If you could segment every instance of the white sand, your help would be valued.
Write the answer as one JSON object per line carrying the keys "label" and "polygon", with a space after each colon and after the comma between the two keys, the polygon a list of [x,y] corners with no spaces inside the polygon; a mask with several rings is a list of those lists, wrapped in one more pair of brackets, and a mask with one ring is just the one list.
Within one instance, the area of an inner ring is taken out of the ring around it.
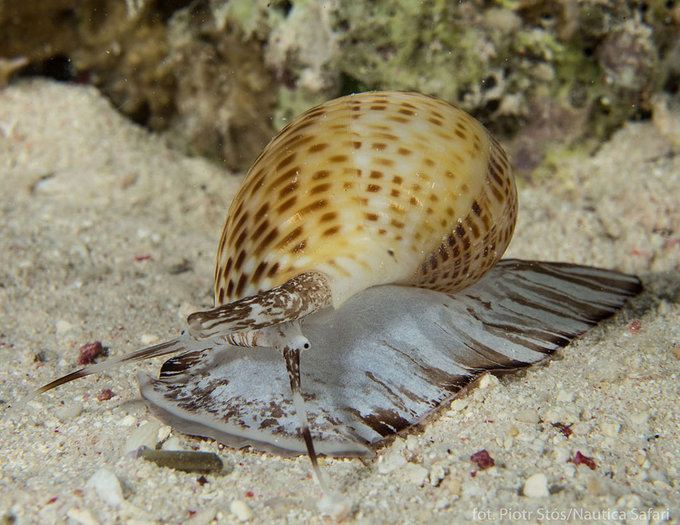
{"label": "white sand", "polygon": [[[680,519],[680,410],[679,406],[680,334],[680,161],[650,122],[627,126],[591,160],[566,162],[549,186],[521,188],[521,220],[509,254],[516,257],[572,261],[639,273],[647,290],[620,313],[563,351],[549,363],[499,381],[491,377],[468,396],[441,410],[441,416],[419,433],[382,450],[377,461],[324,460],[322,466],[332,485],[354,502],[349,523],[447,523],[474,520],[657,522]],[[4,408],[38,386],[75,368],[78,346],[99,339],[116,356],[178,333],[189,310],[211,304],[214,254],[228,204],[239,180],[204,161],[183,157],[119,116],[93,89],[34,80],[0,90],[0,308],[0,398]],[[74,382],[29,403],[16,423],[5,415],[0,423],[0,521],[6,523],[89,523],[234,523],[241,519],[271,523],[324,522],[316,510],[318,495],[305,457],[292,460],[224,448],[171,434],[179,446],[217,452],[233,471],[200,485],[197,474],[184,474],[124,456],[125,443],[138,425],[154,420],[138,397],[136,370],[157,371],[159,360]],[[477,473],[469,455],[486,448],[497,466]],[[595,470],[568,462],[578,451],[596,461]],[[107,387],[117,394],[109,401],[96,401],[96,394]],[[572,424],[569,440],[552,425],[557,423]],[[626,328],[634,318],[640,320],[637,334]]]}

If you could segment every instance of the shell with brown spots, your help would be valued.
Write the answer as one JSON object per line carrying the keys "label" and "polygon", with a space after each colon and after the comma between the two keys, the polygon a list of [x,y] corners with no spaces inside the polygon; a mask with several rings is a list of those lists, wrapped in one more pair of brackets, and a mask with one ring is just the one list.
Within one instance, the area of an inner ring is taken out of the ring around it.
{"label": "shell with brown spots", "polygon": [[275,288],[306,272],[324,281],[327,296],[318,304],[338,307],[354,294],[373,285],[399,283],[450,292],[466,287],[484,276],[503,254],[511,238],[517,214],[517,195],[506,154],[481,124],[465,112],[435,98],[408,92],[369,92],[340,98],[311,109],[294,120],[271,141],[251,168],[229,210],[219,246],[215,275],[215,303],[216,307]]}

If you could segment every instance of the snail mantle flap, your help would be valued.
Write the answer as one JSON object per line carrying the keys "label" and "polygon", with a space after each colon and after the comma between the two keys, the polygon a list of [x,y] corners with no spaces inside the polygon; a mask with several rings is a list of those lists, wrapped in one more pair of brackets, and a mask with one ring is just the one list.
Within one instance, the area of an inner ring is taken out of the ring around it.
{"label": "snail mantle flap", "polygon": [[[372,454],[374,447],[392,435],[421,421],[485,371],[507,372],[536,363],[618,309],[641,288],[637,278],[612,271],[563,263],[508,260],[502,260],[481,282],[452,295],[415,287],[389,285],[374,287],[355,295],[337,311],[329,307],[303,319],[302,328],[312,347],[301,356],[301,380],[312,436],[318,453],[334,456],[355,456]],[[208,437],[234,447],[250,446],[256,449],[290,456],[306,453],[280,352],[267,348],[242,348],[226,345],[217,338],[200,341],[200,346],[165,362],[158,379],[139,374],[140,390],[155,415],[183,433]],[[174,341],[175,348],[198,344],[186,335]]]}

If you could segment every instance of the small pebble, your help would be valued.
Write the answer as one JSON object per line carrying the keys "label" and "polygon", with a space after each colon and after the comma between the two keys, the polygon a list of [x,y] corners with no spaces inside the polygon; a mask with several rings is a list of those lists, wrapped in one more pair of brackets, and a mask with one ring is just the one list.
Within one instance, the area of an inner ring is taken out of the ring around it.
{"label": "small pebble", "polygon": [[169,438],[169,437],[171,433],[171,427],[167,425],[163,425],[158,431],[157,438],[158,442],[162,442]]}
{"label": "small pebble", "polygon": [[570,410],[564,406],[548,408],[544,413],[543,418],[545,421],[556,422],[560,422],[563,424],[568,426],[579,421],[579,415],[576,411]]}
{"label": "small pebble", "polygon": [[82,413],[83,407],[82,403],[75,401],[73,402],[69,402],[63,405],[56,408],[54,413],[59,420],[64,421],[76,417]]}
{"label": "small pebble", "polygon": [[101,342],[96,341],[94,342],[85,344],[79,348],[79,355],[77,361],[77,365],[87,365],[92,363],[103,351],[103,347]]}
{"label": "small pebble", "polygon": [[475,453],[470,456],[470,460],[481,470],[484,470],[492,467],[496,464],[494,460],[485,449],[483,449]]}
{"label": "small pebble", "polygon": [[186,447],[183,447],[182,442],[180,438],[176,436],[172,436],[166,440],[163,444],[161,448],[164,450],[181,450]]}
{"label": "small pebble", "polygon": [[451,507],[452,503],[451,501],[446,498],[441,498],[436,502],[434,507],[436,511],[441,511]]}
{"label": "small pebble", "polygon": [[413,435],[410,435],[406,437],[406,443],[405,445],[407,450],[412,451],[417,450],[419,447],[419,441],[417,437]]}
{"label": "small pebble", "polygon": [[252,518],[253,514],[250,508],[246,503],[241,500],[233,500],[230,504],[230,512],[235,515],[239,522],[244,522],[249,520]]}
{"label": "small pebble", "polygon": [[174,264],[170,265],[167,269],[168,273],[172,275],[178,275],[185,272],[191,271],[193,268],[192,263],[185,259],[182,260]]}
{"label": "small pebble", "polygon": [[72,324],[65,320],[61,319],[56,322],[56,334],[59,338],[60,337],[64,335],[72,329]]}
{"label": "small pebble", "polygon": [[436,487],[440,485],[442,481],[448,474],[450,470],[448,466],[441,463],[437,463],[432,466],[429,473],[429,481],[430,485]]}
{"label": "small pebble", "polygon": [[540,420],[539,414],[536,410],[532,409],[526,408],[517,411],[514,415],[514,419],[519,422],[531,424],[537,424]]}
{"label": "small pebble", "polygon": [[630,493],[620,497],[616,502],[616,507],[624,507],[628,509],[640,508],[642,505],[642,500],[640,496],[634,493]]}
{"label": "small pebble", "polygon": [[109,468],[104,467],[93,474],[87,482],[86,487],[94,489],[99,498],[108,504],[115,507],[120,506],[124,500],[120,483],[115,474]]}
{"label": "small pebble", "polygon": [[552,449],[552,453],[555,463],[562,464],[566,463],[571,457],[571,453],[569,449],[569,445],[567,441],[563,441]]}
{"label": "small pebble", "polygon": [[574,399],[574,393],[570,391],[562,390],[558,393],[557,400],[557,402],[562,403],[571,403]]}
{"label": "small pebble", "polygon": [[673,307],[670,302],[664,299],[661,299],[657,305],[656,310],[658,315],[660,316],[664,316],[671,313],[673,311]]}
{"label": "small pebble", "polygon": [[131,415],[127,415],[121,419],[118,424],[121,426],[133,426],[137,424],[137,419],[135,416]]}
{"label": "small pebble", "polygon": [[675,152],[680,150],[680,119],[678,118],[677,109],[672,109],[669,105],[668,96],[661,93],[657,93],[651,97],[652,109],[652,121],[655,127]]}
{"label": "small pebble", "polygon": [[567,464],[562,466],[563,476],[566,478],[573,478],[576,472],[576,470],[573,464]]}
{"label": "small pebble", "polygon": [[591,364],[589,368],[586,371],[586,375],[589,380],[596,382],[612,382],[617,380],[621,375],[623,370],[627,370],[626,364],[617,359],[613,359],[602,357]]}
{"label": "small pebble", "polygon": [[450,406],[449,415],[454,415],[459,412],[463,410],[467,406],[467,402],[465,399],[461,398],[456,398],[451,402]]}
{"label": "small pebble", "polygon": [[160,339],[157,335],[153,334],[142,334],[140,338],[141,344],[146,345],[151,345],[157,343]]}
{"label": "small pebble", "polygon": [[184,522],[189,525],[208,525],[212,523],[216,520],[217,514],[217,508],[207,508],[209,509],[204,509],[197,512],[189,519]]}
{"label": "small pebble", "polygon": [[462,486],[463,486],[460,480],[453,478],[449,478],[447,482],[445,483],[445,487],[447,491],[452,497],[457,498],[461,494]]}
{"label": "small pebble", "polygon": [[523,494],[528,497],[549,497],[547,478],[544,473],[536,473],[527,478],[523,490]]}
{"label": "small pebble", "polygon": [[602,422],[600,425],[600,429],[605,436],[614,437],[619,434],[620,428],[620,424],[615,422]]}
{"label": "small pebble", "polygon": [[523,22],[521,18],[510,9],[494,8],[496,7],[484,10],[484,22],[487,27],[500,31],[504,34],[509,35],[519,30]]}
{"label": "small pebble", "polygon": [[596,463],[594,459],[590,457],[584,455],[578,450],[571,462],[575,465],[579,465],[583,464],[587,466],[592,470],[596,470]]}
{"label": "small pebble", "polygon": [[637,334],[640,330],[642,325],[639,319],[633,319],[629,324],[627,327],[627,332],[629,335],[633,335]]}
{"label": "small pebble", "polygon": [[500,382],[498,378],[494,374],[487,373],[478,380],[477,385],[478,389],[483,389],[492,387],[497,386]]}
{"label": "small pebble", "polygon": [[93,515],[91,511],[86,508],[82,508],[74,507],[67,511],[67,516],[72,520],[82,525],[99,525],[99,523]]}
{"label": "small pebble", "polygon": [[509,437],[514,438],[518,436],[520,432],[519,433],[519,429],[515,426],[511,424],[510,424],[507,429],[507,433]]}
{"label": "small pebble", "polygon": [[649,415],[645,412],[633,412],[629,416],[631,424],[635,427],[639,427],[647,424],[648,419]]}
{"label": "small pebble", "polygon": [[400,474],[407,480],[413,484],[419,486],[423,486],[429,478],[429,471],[424,467],[420,465],[412,463],[408,463],[401,471]]}
{"label": "small pebble", "polygon": [[602,482],[597,477],[593,476],[588,476],[586,483],[586,490],[588,494],[595,497],[599,497],[604,496],[607,492],[606,485]]}
{"label": "small pebble", "polygon": [[167,450],[153,450],[145,447],[139,448],[139,456],[146,460],[154,463],[161,467],[171,468],[177,470],[185,472],[208,473],[223,473],[223,469],[224,465],[221,459],[215,453],[178,450],[171,451]]}
{"label": "small pebble", "polygon": [[103,389],[97,394],[96,399],[99,401],[106,401],[112,399],[115,395],[115,394],[112,390],[108,389]]}
{"label": "small pebble", "polygon": [[159,422],[155,420],[152,420],[141,425],[132,432],[126,441],[122,451],[125,454],[135,451],[144,446],[150,449],[154,449],[158,441],[158,432],[161,426]]}
{"label": "small pebble", "polygon": [[514,440],[513,436],[509,435],[504,435],[506,436],[499,436],[496,440],[497,444],[505,450],[507,451],[511,449]]}
{"label": "small pebble", "polygon": [[349,513],[353,503],[346,497],[340,494],[330,491],[323,494],[317,505],[317,509],[321,515],[331,518],[333,521],[338,522],[342,521]]}
{"label": "small pebble", "polygon": [[407,463],[407,461],[401,453],[402,452],[395,452],[393,451],[386,455],[379,458],[378,463],[378,472],[381,474],[388,474],[400,468],[404,467]]}

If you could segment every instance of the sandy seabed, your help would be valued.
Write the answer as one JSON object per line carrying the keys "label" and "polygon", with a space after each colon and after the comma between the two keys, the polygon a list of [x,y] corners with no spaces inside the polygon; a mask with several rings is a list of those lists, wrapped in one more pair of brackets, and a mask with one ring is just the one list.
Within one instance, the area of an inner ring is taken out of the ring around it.
{"label": "sandy seabed", "polygon": [[[215,251],[225,214],[240,179],[207,162],[168,149],[162,141],[123,119],[95,89],[36,80],[12,85],[0,92],[0,397],[0,523],[277,523],[326,522],[317,509],[318,491],[309,476],[308,458],[288,459],[230,449],[175,434],[152,417],[138,396],[136,372],[156,373],[161,361],[130,365],[59,388],[8,415],[6,408],[40,385],[75,368],[79,346],[101,340],[113,357],[178,334],[189,311],[210,305]],[[656,523],[680,521],[680,159],[656,127],[647,122],[626,125],[589,160],[565,161],[549,184],[520,186],[520,220],[508,255],[519,258],[570,261],[639,274],[646,290],[617,314],[543,364],[500,380],[489,376],[467,395],[448,406],[418,434],[397,439],[373,460],[321,460],[330,483],[351,501],[350,523],[453,523],[475,521]],[[128,455],[126,449],[145,441],[167,440],[165,447],[217,452],[227,467],[222,475],[177,472]],[[469,458],[480,450],[488,451],[496,466],[482,471]],[[594,468],[571,461],[578,453],[594,461]],[[100,402],[97,395],[109,388],[116,396]]]}

